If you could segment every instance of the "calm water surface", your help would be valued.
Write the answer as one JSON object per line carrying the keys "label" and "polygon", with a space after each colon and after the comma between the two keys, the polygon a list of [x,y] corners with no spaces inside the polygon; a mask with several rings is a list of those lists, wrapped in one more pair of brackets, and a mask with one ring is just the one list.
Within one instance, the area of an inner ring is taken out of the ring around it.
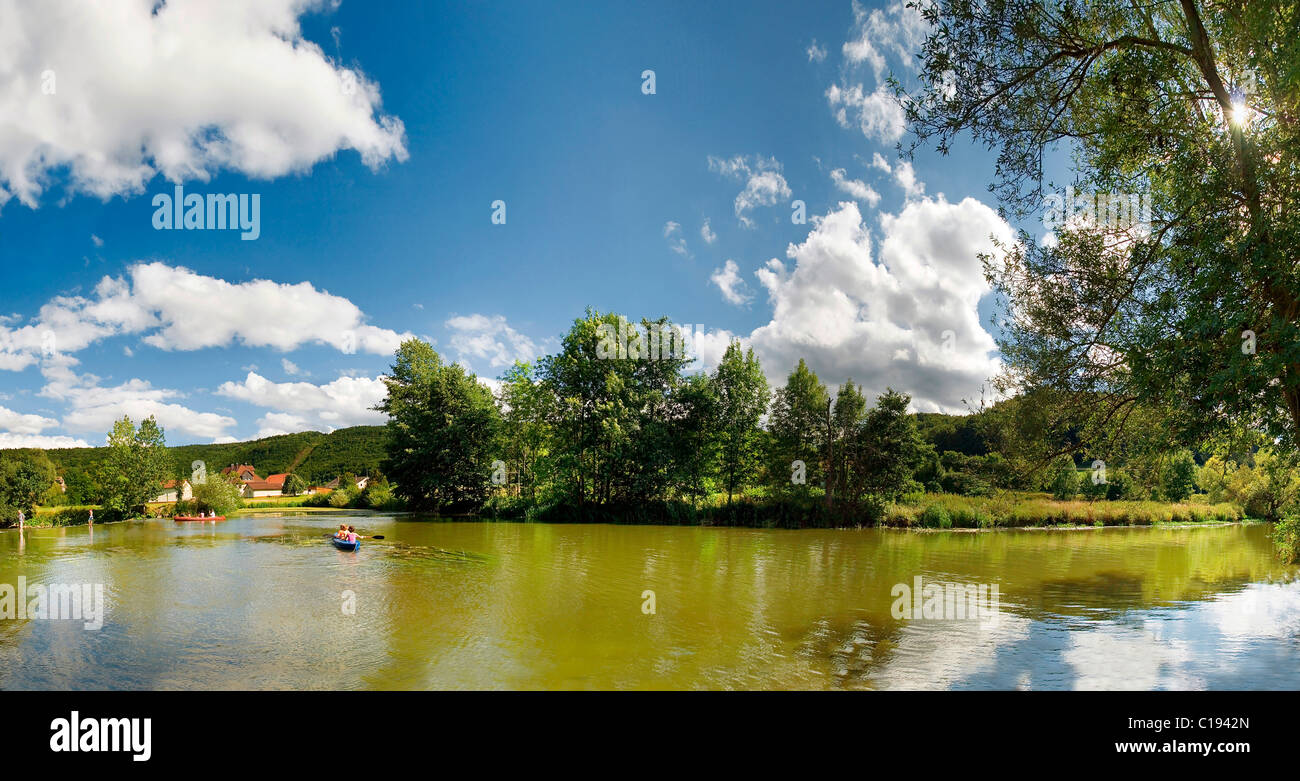
{"label": "calm water surface", "polygon": [[[624,689],[662,688],[885,689],[980,688],[1013,689],[1300,689],[1300,582],[1297,570],[1274,559],[1264,526],[929,534],[888,531],[794,531],[626,526],[431,522],[384,516],[255,515],[205,526],[160,521],[0,533],[0,583],[104,583],[107,603],[104,628],[87,632],[79,621],[0,619],[0,689],[421,689],[425,688]],[[894,619],[891,589],[920,575],[928,582],[998,584],[1001,600],[996,622]],[[325,537],[342,519],[386,540],[366,541],[358,555],[334,551]],[[645,590],[655,591],[656,613],[642,613]],[[355,613],[345,613],[345,591],[355,595]]]}

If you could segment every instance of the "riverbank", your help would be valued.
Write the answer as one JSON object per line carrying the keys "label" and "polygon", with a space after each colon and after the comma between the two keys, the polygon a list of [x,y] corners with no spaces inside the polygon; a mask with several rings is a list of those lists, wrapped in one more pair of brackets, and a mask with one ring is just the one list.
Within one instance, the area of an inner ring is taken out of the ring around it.
{"label": "riverbank", "polygon": [[[1229,524],[1248,520],[1240,506],[1228,503],[1210,504],[1202,500],[1175,503],[1150,500],[1092,501],[1054,499],[1043,493],[1005,492],[994,496],[974,497],[951,494],[916,494],[898,502],[876,507],[827,507],[823,496],[790,497],[738,496],[729,505],[721,495],[711,496],[699,505],[681,501],[641,503],[635,506],[578,507],[561,504],[525,504],[519,501],[493,499],[479,514],[436,514],[443,519],[518,521],[540,523],[603,523],[621,525],[695,526],[762,528],[819,528],[832,529],[878,527],[937,531],[952,530],[972,531],[1017,528],[1080,529],[1102,527]],[[235,511],[239,514],[364,514],[376,512],[392,515],[436,515],[399,510],[387,505],[381,508],[321,506],[294,501],[256,502]],[[111,520],[100,506],[38,508],[27,525],[35,527],[85,525],[90,510],[95,510],[97,523]],[[171,504],[150,504],[146,517],[169,519]]]}

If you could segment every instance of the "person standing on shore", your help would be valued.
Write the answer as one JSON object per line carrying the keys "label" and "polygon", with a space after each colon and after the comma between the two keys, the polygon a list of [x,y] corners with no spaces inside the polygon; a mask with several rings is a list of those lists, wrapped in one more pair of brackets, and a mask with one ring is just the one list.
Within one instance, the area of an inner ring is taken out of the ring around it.
{"label": "person standing on shore", "polygon": [[93,509],[89,510],[88,525],[93,527],[94,521],[94,516]]}
{"label": "person standing on shore", "polygon": [[18,515],[18,524],[20,532],[24,531],[25,518],[25,514],[23,510],[19,510]]}

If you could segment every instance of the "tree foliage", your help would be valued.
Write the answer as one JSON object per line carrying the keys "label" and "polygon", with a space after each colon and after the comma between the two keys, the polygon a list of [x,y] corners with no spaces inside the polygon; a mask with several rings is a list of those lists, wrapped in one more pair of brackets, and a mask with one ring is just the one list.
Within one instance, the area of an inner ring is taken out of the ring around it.
{"label": "tree foliage", "polygon": [[1246,421],[1294,446],[1300,423],[1300,287],[1296,248],[1300,243],[1300,80],[1300,5],[1281,0],[1213,5],[1192,0],[1064,0],[1052,3],[957,1],[923,5],[932,29],[921,51],[923,88],[906,102],[917,143],[933,142],[945,153],[962,133],[999,151],[994,189],[1003,205],[1021,217],[1044,207],[1046,161],[1060,147],[1073,154],[1076,191],[1112,194],[1150,194],[1150,229],[1084,217],[1043,244],[1024,233],[1017,244],[986,260],[986,272],[1007,305],[1000,342],[1005,369],[1001,389],[1050,390],[1056,422],[1071,421],[1083,441],[1116,423],[1136,424],[1128,415],[1138,405],[1160,410],[1169,440],[1194,443],[1224,426]]}
{"label": "tree foliage", "polygon": [[145,504],[159,495],[163,482],[169,478],[173,470],[173,461],[166,447],[164,432],[152,416],[143,420],[137,429],[129,417],[117,421],[108,435],[108,456],[100,465],[98,482],[103,493],[103,507],[115,515],[127,516],[141,512]]}
{"label": "tree foliage", "polygon": [[389,373],[384,379],[388,396],[375,408],[388,414],[391,437],[385,471],[396,483],[396,491],[413,509],[443,511],[477,510],[488,496],[490,474],[500,417],[491,392],[457,364],[444,364],[434,348],[423,341],[412,339],[402,343]]}

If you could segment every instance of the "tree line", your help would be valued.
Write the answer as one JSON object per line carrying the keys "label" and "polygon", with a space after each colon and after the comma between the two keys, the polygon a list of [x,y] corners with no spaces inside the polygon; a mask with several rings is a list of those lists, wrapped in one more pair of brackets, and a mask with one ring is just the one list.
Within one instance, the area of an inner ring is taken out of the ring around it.
{"label": "tree line", "polygon": [[[768,519],[798,525],[858,518],[915,486],[913,476],[926,448],[907,409],[910,397],[889,389],[869,406],[861,388],[848,381],[832,394],[802,360],[774,394],[754,353],[733,341],[712,373],[689,373],[690,358],[672,351],[653,359],[607,357],[601,338],[619,325],[620,317],[590,310],[575,321],[556,352],[533,363],[517,363],[503,376],[496,396],[459,364],[445,362],[428,343],[413,339],[401,345],[386,380],[388,395],[377,408],[390,416],[390,449],[384,470],[411,509],[457,513],[483,511],[536,518],[688,521],[707,510],[715,521],[747,522],[761,504]],[[641,321],[644,332],[657,333],[669,326],[665,318]]]}

